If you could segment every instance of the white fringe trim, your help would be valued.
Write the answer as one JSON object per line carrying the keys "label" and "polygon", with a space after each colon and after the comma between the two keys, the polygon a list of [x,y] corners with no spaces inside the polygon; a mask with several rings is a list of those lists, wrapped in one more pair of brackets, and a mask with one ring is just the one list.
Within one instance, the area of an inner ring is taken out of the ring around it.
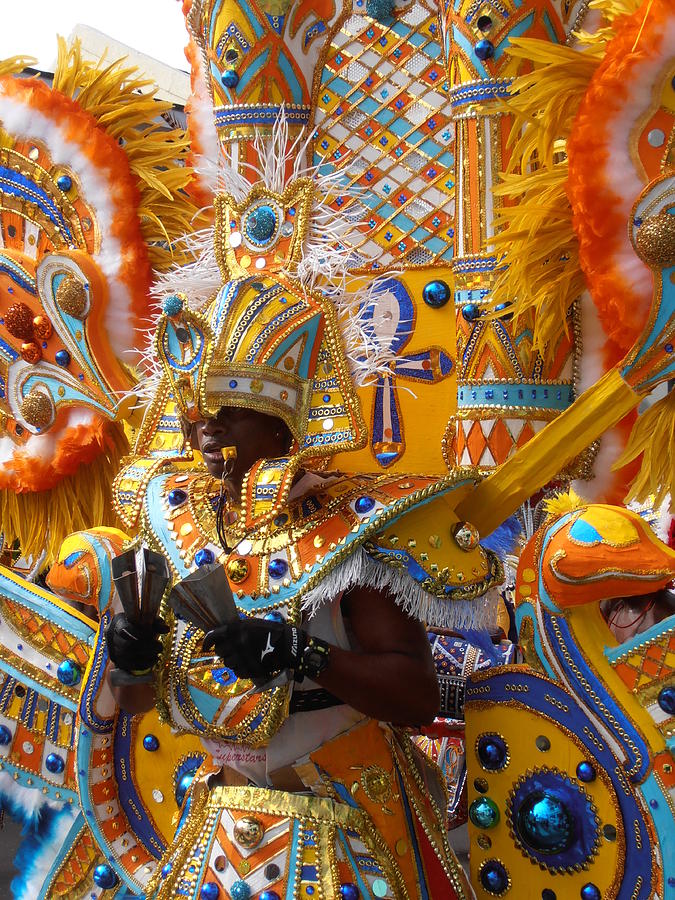
{"label": "white fringe trim", "polygon": [[485,595],[474,600],[442,600],[424,590],[404,571],[375,560],[363,549],[359,548],[346,560],[324,578],[319,585],[303,597],[302,608],[311,618],[326,603],[354,586],[369,587],[390,593],[397,604],[407,613],[429,627],[482,629],[491,627],[496,621],[499,594],[496,588],[490,589]]}

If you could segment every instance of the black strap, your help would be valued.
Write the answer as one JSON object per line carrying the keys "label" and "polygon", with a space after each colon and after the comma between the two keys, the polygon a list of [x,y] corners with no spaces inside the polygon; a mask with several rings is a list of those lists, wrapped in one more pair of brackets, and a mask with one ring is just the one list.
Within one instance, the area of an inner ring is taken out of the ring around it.
{"label": "black strap", "polygon": [[316,689],[304,691],[294,691],[291,698],[289,711],[292,715],[297,712],[309,712],[329,708],[340,705],[344,705],[342,701],[325,689]]}

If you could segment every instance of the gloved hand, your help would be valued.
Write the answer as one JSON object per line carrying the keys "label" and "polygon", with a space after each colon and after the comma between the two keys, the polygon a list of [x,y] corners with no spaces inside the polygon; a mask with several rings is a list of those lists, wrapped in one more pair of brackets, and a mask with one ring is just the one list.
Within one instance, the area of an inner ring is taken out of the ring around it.
{"label": "gloved hand", "polygon": [[262,684],[283,669],[297,670],[299,665],[308,638],[307,634],[301,629],[286,623],[263,619],[251,619],[247,618],[234,621],[212,630],[206,636],[203,643],[204,650],[212,648],[223,659],[224,665],[233,670],[238,677],[250,679]]}
{"label": "gloved hand", "polygon": [[169,629],[161,618],[156,618],[150,627],[142,627],[130,621],[124,613],[118,613],[113,618],[105,633],[106,642],[110,659],[118,668],[133,674],[146,672],[153,667],[162,651],[162,644],[158,639],[158,635],[167,634]]}

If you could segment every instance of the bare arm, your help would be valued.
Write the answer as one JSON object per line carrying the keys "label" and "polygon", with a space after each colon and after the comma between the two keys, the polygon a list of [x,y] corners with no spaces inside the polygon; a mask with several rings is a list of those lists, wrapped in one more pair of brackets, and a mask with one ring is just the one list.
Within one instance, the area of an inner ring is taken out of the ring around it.
{"label": "bare arm", "polygon": [[124,711],[131,715],[141,714],[150,711],[155,705],[155,688],[154,683],[140,683],[137,685],[116,687],[111,685],[112,692],[116,702]]}
{"label": "bare arm", "polygon": [[349,619],[352,631],[361,649],[360,653],[332,647],[329,665],[317,679],[320,685],[354,708],[376,719],[402,725],[417,725],[430,723],[437,714],[440,706],[439,689],[429,642],[423,625],[406,614],[387,593],[368,588],[358,587],[346,593],[342,601],[343,612]]}

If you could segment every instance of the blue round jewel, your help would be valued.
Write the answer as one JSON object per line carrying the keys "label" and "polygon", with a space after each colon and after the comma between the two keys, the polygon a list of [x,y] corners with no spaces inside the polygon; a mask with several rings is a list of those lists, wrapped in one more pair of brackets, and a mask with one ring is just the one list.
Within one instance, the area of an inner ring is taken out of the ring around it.
{"label": "blue round jewel", "polygon": [[492,58],[494,56],[495,50],[493,43],[487,39],[483,39],[474,45],[474,51],[477,58],[482,61]]}
{"label": "blue round jewel", "polygon": [[67,686],[74,686],[81,680],[81,670],[75,663],[70,660],[66,659],[59,666],[57,670],[57,676],[60,682]]}
{"label": "blue round jewel", "polygon": [[239,76],[237,72],[233,70],[229,70],[224,72],[221,78],[223,85],[228,88],[234,88],[238,85],[239,81]]}
{"label": "blue round jewel", "polygon": [[163,866],[161,870],[161,874],[163,877],[167,877],[170,873],[172,869],[172,863],[169,862]]}
{"label": "blue round jewel", "polygon": [[266,244],[271,240],[275,233],[277,225],[277,215],[273,207],[263,204],[256,207],[246,216],[245,223],[246,236],[254,243],[260,245]]}
{"label": "blue round jewel", "polygon": [[183,298],[174,294],[165,298],[163,305],[163,311],[166,315],[171,317],[179,315],[183,311],[184,302]]}
{"label": "blue round jewel", "polygon": [[232,389],[236,389],[238,385],[238,384],[237,380],[233,379],[229,381],[229,387]]}
{"label": "blue round jewel", "polygon": [[111,866],[107,864],[99,864],[94,870],[93,875],[93,879],[97,886],[103,889],[109,889],[113,887],[117,884],[118,880],[117,876]]}
{"label": "blue round jewel", "polygon": [[170,506],[175,507],[180,505],[187,500],[187,494],[184,490],[180,489],[172,489],[168,495],[168,501]]}
{"label": "blue round jewel", "polygon": [[469,303],[464,306],[461,311],[464,319],[468,322],[474,321],[480,317],[480,310],[477,304]]}
{"label": "blue round jewel", "polygon": [[371,511],[375,506],[375,500],[368,496],[361,496],[354,502],[355,509],[358,514],[365,514]]}
{"label": "blue round jewel", "polygon": [[598,887],[592,883],[586,883],[581,889],[580,894],[581,900],[601,900],[601,893]]}
{"label": "blue round jewel", "polygon": [[673,349],[673,344],[669,343],[667,343],[664,347],[665,352],[668,353],[672,353],[674,348]]}
{"label": "blue round jewel", "polygon": [[55,355],[55,360],[58,365],[62,367],[66,367],[70,364],[71,360],[71,356],[67,350],[59,350]]}
{"label": "blue round jewel", "polygon": [[589,783],[595,780],[596,776],[596,772],[593,766],[588,761],[583,761],[577,765],[576,772],[577,777],[581,782]]}
{"label": "blue round jewel", "polygon": [[51,752],[46,758],[45,763],[46,768],[50,773],[59,774],[63,772],[65,768],[65,762],[62,756]]}
{"label": "blue round jewel", "polygon": [[201,900],[215,900],[219,897],[220,891],[219,885],[214,882],[207,882],[202,885],[200,892],[200,896]]}
{"label": "blue round jewel", "polygon": [[324,394],[322,400],[323,398],[323,402],[326,403],[330,402],[330,398],[331,399],[329,394]]}
{"label": "blue round jewel", "polygon": [[178,808],[182,807],[186,794],[190,787],[194,779],[195,771],[189,771],[181,776],[180,780],[179,780],[175,790],[175,798]]}
{"label": "blue round jewel", "polygon": [[212,564],[215,560],[215,555],[209,548],[201,548],[195,555],[195,564],[199,567]]}
{"label": "blue round jewel", "polygon": [[657,700],[659,707],[666,713],[671,716],[675,715],[675,686],[670,685],[661,689],[658,695]]}
{"label": "blue round jewel", "polygon": [[508,751],[506,743],[499,735],[493,734],[484,734],[479,737],[477,744],[477,755],[482,766],[487,770],[492,771],[496,771],[504,767],[507,761]]}
{"label": "blue round jewel", "polygon": [[447,283],[441,280],[433,280],[425,285],[422,294],[424,302],[429,306],[433,308],[441,308],[447,303],[451,295],[451,290]]}
{"label": "blue round jewel", "polygon": [[497,860],[487,860],[480,869],[479,877],[483,888],[490,893],[497,895],[504,893],[509,888],[509,878],[508,873],[504,866]]}
{"label": "blue round jewel", "polygon": [[288,573],[288,565],[286,561],[282,559],[276,558],[270,561],[268,568],[269,573],[272,578],[277,579],[283,578]]}
{"label": "blue round jewel", "polygon": [[233,883],[230,888],[230,895],[233,900],[249,900],[251,894],[251,890],[248,884],[244,881],[238,880]]}
{"label": "blue round jewel", "polygon": [[499,821],[500,815],[498,806],[493,800],[485,796],[483,796],[474,800],[469,807],[469,817],[472,823],[477,827],[484,829],[488,829],[496,826]]}
{"label": "blue round jewel", "polygon": [[72,187],[73,182],[71,177],[67,175],[62,175],[57,178],[56,183],[59,189],[64,192],[68,192]]}
{"label": "blue round jewel", "polygon": [[280,900],[280,896],[276,891],[270,890],[263,890],[259,896],[259,900]]}
{"label": "blue round jewel", "polygon": [[340,895],[343,900],[359,900],[360,892],[357,886],[352,883],[345,883],[340,886]]}
{"label": "blue round jewel", "polygon": [[265,614],[264,619],[270,621],[281,622],[285,622],[284,616],[277,610],[273,610]]}
{"label": "blue round jewel", "polygon": [[273,523],[276,527],[280,527],[284,525],[288,522],[289,518],[286,513],[282,513],[274,518]]}
{"label": "blue round jewel", "polygon": [[155,735],[151,734],[146,734],[143,739],[143,746],[146,751],[150,752],[154,752],[158,750],[159,746],[159,740]]}
{"label": "blue round jewel", "polygon": [[556,854],[568,849],[574,838],[575,830],[573,817],[563,802],[551,794],[544,791],[535,791],[524,802],[517,815],[516,831],[525,844],[537,851],[550,854]]}
{"label": "blue round jewel", "polygon": [[660,806],[659,805],[658,801],[654,798],[650,799],[649,804],[652,809],[656,809]]}
{"label": "blue round jewel", "polygon": [[6,746],[10,744],[12,739],[12,733],[8,727],[4,724],[0,726],[0,746]]}

